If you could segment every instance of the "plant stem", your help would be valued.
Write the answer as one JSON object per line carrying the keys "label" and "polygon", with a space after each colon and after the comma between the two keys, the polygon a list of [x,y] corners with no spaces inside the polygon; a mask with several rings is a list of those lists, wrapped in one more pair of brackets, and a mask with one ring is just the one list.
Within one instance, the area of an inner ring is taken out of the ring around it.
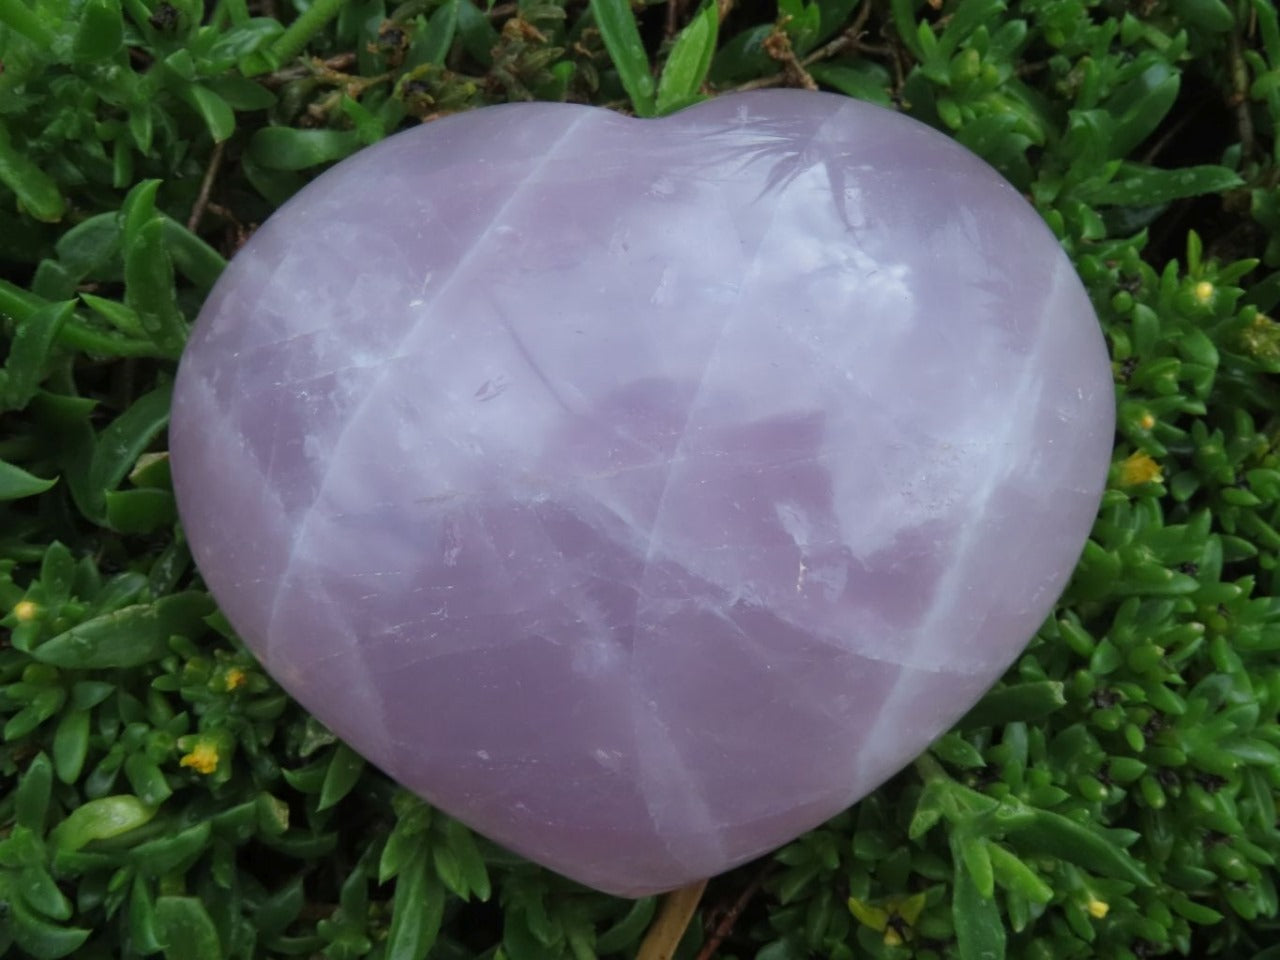
{"label": "plant stem", "polygon": [[187,229],[193,233],[197,231],[202,217],[210,198],[212,187],[221,163],[225,141],[216,143],[211,157],[202,180],[197,198],[187,222]]}
{"label": "plant stem", "polygon": [[705,879],[671,892],[664,897],[657,917],[651,926],[637,954],[636,960],[671,960],[695,912],[707,883]]}
{"label": "plant stem", "polygon": [[[275,42],[270,50],[277,63],[283,63],[297,55],[316,34],[340,11],[346,0],[316,0],[313,4],[293,22]],[[1,4],[7,0],[0,0]]]}
{"label": "plant stem", "polygon": [[769,860],[726,912],[698,953],[695,960],[712,960],[720,946],[730,933],[751,899],[761,888],[766,878],[773,869],[775,861]]}

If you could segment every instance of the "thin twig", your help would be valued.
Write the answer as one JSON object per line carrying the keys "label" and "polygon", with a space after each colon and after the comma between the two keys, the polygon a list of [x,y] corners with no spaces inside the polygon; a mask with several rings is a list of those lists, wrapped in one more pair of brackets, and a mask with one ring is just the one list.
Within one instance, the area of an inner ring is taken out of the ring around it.
{"label": "thin twig", "polygon": [[852,34],[855,38],[861,33],[867,22],[870,16],[872,8],[872,0],[864,0],[854,21],[846,32]]}
{"label": "thin twig", "polygon": [[[862,40],[865,25],[871,13],[871,4],[869,0],[862,4],[853,23],[837,37],[810,53],[799,61],[786,43],[786,50],[770,51],[766,40],[766,49],[769,55],[789,68],[776,74],[755,78],[732,88],[735,93],[784,85],[791,83],[813,89],[818,89],[807,69],[811,65],[828,59],[847,50],[884,57],[892,57],[894,52],[890,46],[866,43]],[[786,60],[789,52],[791,63]]]}
{"label": "thin twig", "polygon": [[789,80],[792,84],[815,92],[819,86],[796,56],[789,35],[782,29],[783,19],[764,40],[763,48],[768,56],[783,65]]}
{"label": "thin twig", "polygon": [[1244,159],[1251,157],[1254,147],[1254,129],[1251,116],[1248,95],[1250,86],[1248,71],[1243,60],[1241,50],[1242,46],[1240,30],[1237,25],[1232,31],[1230,39],[1229,60],[1233,89],[1229,102],[1234,107],[1241,146],[1241,154]]}
{"label": "thin twig", "polygon": [[221,164],[224,149],[225,141],[219,141],[215,146],[201,183],[196,201],[187,222],[187,229],[194,233],[198,227],[209,202],[211,190]]}
{"label": "thin twig", "polygon": [[888,57],[894,77],[893,96],[895,103],[900,107],[910,106],[901,96],[906,76],[906,66],[903,59],[909,59],[910,56],[896,30],[891,30],[892,16],[888,9],[883,9],[880,21],[880,38],[885,41],[889,52]]}
{"label": "thin twig", "polygon": [[718,18],[722,24],[732,10],[735,4],[735,0],[718,0]]}
{"label": "thin twig", "polygon": [[711,960],[722,943],[729,935],[750,901],[761,888],[773,865],[770,860],[742,892],[721,919],[712,933],[697,955],[695,960]]}
{"label": "thin twig", "polygon": [[755,78],[733,87],[733,92],[744,92],[752,90],[783,86],[788,82],[789,78],[786,73],[778,73]]}
{"label": "thin twig", "polygon": [[503,3],[495,6],[488,10],[486,15],[491,19],[497,20],[506,18],[518,12],[519,7],[517,3]]}
{"label": "thin twig", "polygon": [[902,89],[905,84],[906,71],[902,61],[906,52],[899,41],[890,41],[890,47],[892,51],[891,59],[894,76],[894,97],[900,96]]}
{"label": "thin twig", "polygon": [[657,917],[649,929],[638,951],[636,960],[672,960],[680,942],[695,912],[706,886],[706,879],[671,892],[664,897]]}
{"label": "thin twig", "polygon": [[1147,151],[1141,159],[1141,163],[1147,165],[1153,164],[1158,155],[1164,150],[1173,139],[1183,132],[1190,122],[1196,118],[1205,105],[1203,101],[1190,109],[1183,111],[1181,115],[1169,128]]}
{"label": "thin twig", "polygon": [[210,201],[206,207],[207,211],[221,219],[225,223],[223,241],[218,250],[228,259],[240,250],[244,245],[253,231],[253,226],[247,227],[241,223],[232,211],[215,202]]}
{"label": "thin twig", "polygon": [[289,81],[326,72],[339,73],[348,69],[356,64],[356,55],[352,52],[346,52],[324,60],[314,59],[300,65],[291,66],[274,72],[262,78],[261,82],[272,87],[279,86]]}
{"label": "thin twig", "polygon": [[807,56],[803,62],[805,66],[827,59],[847,49],[865,49],[860,39],[871,11],[871,5],[870,0],[864,0],[860,7],[857,15],[851,25],[838,36]]}
{"label": "thin twig", "polygon": [[669,41],[673,39],[678,31],[680,16],[682,12],[682,0],[667,0],[664,30],[665,38]]}

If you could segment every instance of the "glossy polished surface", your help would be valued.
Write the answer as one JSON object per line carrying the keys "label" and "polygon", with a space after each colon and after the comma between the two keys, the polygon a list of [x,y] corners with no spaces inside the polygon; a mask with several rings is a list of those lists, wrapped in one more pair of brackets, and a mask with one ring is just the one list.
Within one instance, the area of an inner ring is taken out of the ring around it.
{"label": "glossy polished surface", "polygon": [[1097,508],[1112,441],[1113,389],[1103,341],[1084,291],[1052,236],[1025,201],[989,167],[943,136],[893,113],[833,95],[768,91],[720,98],[658,122],[557,103],[496,107],[442,120],[393,137],[329,171],[268,220],[229,268],[206,305],[181,366],[172,425],[173,468],[184,524],[201,571],[231,621],[285,687],[351,745],[410,788],[499,842],[588,884],[632,896],[684,884],[759,855],[828,818],[888,778],[944,730],[1006,669],[1050,609],[1075,563]]}

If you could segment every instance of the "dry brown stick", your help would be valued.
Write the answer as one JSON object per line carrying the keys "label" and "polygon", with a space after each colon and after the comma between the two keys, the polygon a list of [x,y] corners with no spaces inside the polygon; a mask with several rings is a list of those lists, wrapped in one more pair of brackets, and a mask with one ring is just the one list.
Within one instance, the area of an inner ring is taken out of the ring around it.
{"label": "dry brown stick", "polygon": [[793,84],[814,92],[819,90],[818,84],[792,52],[784,61],[789,70]]}
{"label": "dry brown stick", "polygon": [[890,41],[890,47],[892,51],[891,60],[894,76],[894,96],[899,97],[905,82],[906,71],[903,62],[905,51],[900,42]]}
{"label": "dry brown stick", "polygon": [[222,160],[225,141],[219,141],[215,146],[201,183],[196,201],[187,222],[187,229],[192,232],[196,231],[210,199],[211,190]]}
{"label": "dry brown stick", "polygon": [[216,202],[210,201],[206,206],[206,211],[221,219],[224,224],[222,241],[218,246],[219,252],[228,259],[240,250],[252,234],[255,226],[242,224],[232,211]]}
{"label": "dry brown stick", "polygon": [[1241,53],[1242,45],[1240,28],[1236,26],[1232,31],[1230,42],[1230,70],[1233,87],[1233,92],[1229,99],[1230,104],[1234,106],[1241,145],[1241,156],[1247,160],[1252,155],[1254,147],[1254,130],[1250,112],[1249,95],[1249,75]]}
{"label": "dry brown stick", "polygon": [[270,87],[276,87],[288,82],[310,76],[327,73],[331,75],[340,74],[356,64],[356,53],[347,52],[322,60],[315,58],[308,62],[283,68],[261,78],[261,82]]}
{"label": "dry brown stick", "polygon": [[696,956],[695,960],[712,960],[716,951],[732,931],[734,926],[750,901],[760,889],[772,866],[772,862],[758,873],[754,880],[746,887],[721,919],[707,941]]}
{"label": "dry brown stick", "polygon": [[755,78],[733,87],[732,92],[742,92],[785,85],[789,79],[789,75],[785,73],[777,73],[771,75]]}
{"label": "dry brown stick", "polygon": [[1149,165],[1153,164],[1158,155],[1195,119],[1203,108],[1203,102],[1185,111],[1181,115],[1146,152],[1141,159],[1142,164]]}
{"label": "dry brown stick", "polygon": [[764,40],[763,49],[768,56],[783,65],[788,81],[793,85],[802,87],[807,90],[816,91],[818,87],[816,82],[801,63],[795,53],[789,36],[783,28],[787,19],[783,19]]}
{"label": "dry brown stick", "polygon": [[865,45],[861,44],[861,36],[871,11],[871,0],[864,0],[852,24],[835,38],[805,57],[802,63],[806,66],[827,59],[849,48],[862,49]]}
{"label": "dry brown stick", "polygon": [[672,960],[680,942],[695,912],[706,886],[707,881],[703,880],[671,892],[664,897],[657,916],[648,931],[639,949],[636,960]]}
{"label": "dry brown stick", "polygon": [[678,31],[682,4],[682,0],[667,0],[666,14],[665,19],[664,30],[665,38],[669,41],[673,39]]}
{"label": "dry brown stick", "polygon": [[867,0],[862,6],[853,23],[838,36],[799,60],[791,53],[794,66],[786,62],[785,55],[778,58],[789,68],[783,72],[753,79],[732,88],[736,92],[779,86],[795,81],[809,89],[816,89],[816,84],[809,86],[813,81],[805,68],[829,58],[847,49],[888,57],[892,52],[890,48],[865,43],[861,40],[866,22],[871,12],[871,2]]}

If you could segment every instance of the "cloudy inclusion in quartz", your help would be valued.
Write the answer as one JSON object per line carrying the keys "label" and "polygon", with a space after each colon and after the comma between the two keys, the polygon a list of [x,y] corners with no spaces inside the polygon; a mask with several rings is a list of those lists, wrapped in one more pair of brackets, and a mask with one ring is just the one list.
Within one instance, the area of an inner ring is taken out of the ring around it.
{"label": "cloudy inclusion in quartz", "polygon": [[268,220],[231,265],[206,304],[179,372],[170,442],[181,515],[200,569],[232,623],[285,687],[351,745],[398,780],[493,839],[587,884],[629,896],[675,887],[758,856],[839,811],[891,775],[955,720],[1016,657],[1066,583],[1097,508],[1113,434],[1113,390],[1103,341],[1086,295],[1053,237],[1022,198],[985,164],[941,135],[891,112],[832,95],[769,91],[717,99],[660,121],[638,121],[593,108],[553,104],[492,107],[395,135],[326,173]]}

